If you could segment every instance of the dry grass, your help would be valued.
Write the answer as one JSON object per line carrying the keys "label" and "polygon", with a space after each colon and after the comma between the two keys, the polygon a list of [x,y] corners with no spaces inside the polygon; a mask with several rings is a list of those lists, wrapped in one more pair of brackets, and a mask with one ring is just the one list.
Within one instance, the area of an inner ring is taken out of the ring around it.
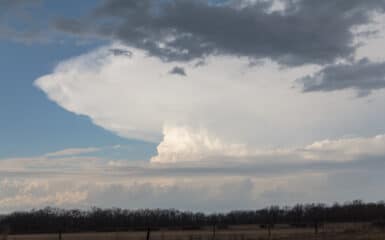
{"label": "dry grass", "polygon": [[[282,240],[350,240],[385,240],[385,231],[371,227],[367,224],[361,223],[355,224],[326,224],[319,232],[316,236],[313,229],[309,228],[297,229],[284,226],[279,226],[272,231],[271,239]],[[224,230],[217,230],[215,240],[269,240],[267,229],[261,229],[254,225],[244,225],[242,226],[234,226]],[[85,233],[63,234],[62,239],[65,240],[123,240],[127,239],[138,240],[146,240],[146,232],[109,232],[107,233]],[[172,231],[168,230],[152,232],[150,240],[213,240],[213,236],[210,228],[196,231]],[[55,240],[59,239],[59,234],[38,234],[36,235],[12,235],[8,236],[8,240]]]}

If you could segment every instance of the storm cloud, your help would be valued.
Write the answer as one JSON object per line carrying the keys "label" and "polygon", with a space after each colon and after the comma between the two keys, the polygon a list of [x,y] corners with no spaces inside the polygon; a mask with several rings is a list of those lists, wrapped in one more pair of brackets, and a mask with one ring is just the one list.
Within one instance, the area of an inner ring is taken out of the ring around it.
{"label": "storm cloud", "polygon": [[362,96],[369,94],[373,90],[385,88],[385,62],[371,62],[367,59],[363,59],[358,62],[332,65],[326,67],[313,75],[309,75],[299,80],[303,85],[303,92],[324,91],[333,91],[350,88],[357,90],[359,95]]}
{"label": "storm cloud", "polygon": [[96,8],[87,16],[77,19],[60,19],[56,21],[55,25],[58,30],[68,32],[76,35],[93,36],[117,40],[134,47],[144,49],[151,54],[168,61],[180,60],[190,60],[204,57],[211,54],[226,54],[249,57],[254,59],[269,58],[284,65],[300,65],[308,63],[323,64],[334,62],[337,58],[347,58],[353,56],[358,45],[354,41],[355,37],[354,28],[371,22],[371,17],[374,12],[384,12],[385,4],[384,0],[353,1],[349,0],[333,1],[301,0],[280,2],[283,7],[277,8],[274,4],[278,1],[224,1],[218,5],[210,1],[192,0],[175,1],[133,0],[128,1],[116,0],[106,0],[103,4]]}

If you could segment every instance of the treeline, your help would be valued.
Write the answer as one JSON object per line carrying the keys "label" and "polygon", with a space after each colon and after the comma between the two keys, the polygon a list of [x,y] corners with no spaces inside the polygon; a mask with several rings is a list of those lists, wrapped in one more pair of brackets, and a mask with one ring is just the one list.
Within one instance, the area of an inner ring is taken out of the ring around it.
{"label": "treeline", "polygon": [[8,229],[12,233],[44,233],[98,231],[140,231],[149,228],[156,230],[161,228],[174,229],[198,229],[205,226],[216,226],[218,229],[225,228],[229,225],[252,224],[259,224],[261,227],[272,228],[277,224],[289,224],[293,227],[315,227],[316,230],[322,223],[345,222],[383,222],[385,218],[385,202],[371,203],[367,203],[357,200],[350,203],[329,205],[321,204],[299,204],[293,207],[284,207],[272,206],[264,209],[251,211],[234,211],[226,213],[205,214],[198,212],[188,212],[171,209],[164,210],[158,209],[153,209],[131,210],[116,208],[107,209],[93,208],[89,210],[67,210],[49,207],[38,210],[33,210],[26,212],[16,212],[6,216],[0,220],[0,227]]}

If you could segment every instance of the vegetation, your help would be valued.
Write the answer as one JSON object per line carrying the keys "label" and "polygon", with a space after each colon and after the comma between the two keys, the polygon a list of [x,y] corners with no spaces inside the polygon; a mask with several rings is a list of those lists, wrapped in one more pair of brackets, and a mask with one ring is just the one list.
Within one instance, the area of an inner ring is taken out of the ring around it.
{"label": "vegetation", "polygon": [[252,211],[234,211],[224,214],[220,213],[210,214],[187,212],[170,209],[165,210],[157,209],[152,210],[148,209],[134,210],[121,209],[117,208],[107,209],[93,208],[87,211],[75,209],[69,210],[48,207],[43,209],[24,212],[16,212],[6,216],[0,220],[1,229],[7,229],[7,233],[16,234],[45,233],[95,232],[138,231],[145,231],[150,237],[150,231],[162,229],[175,230],[179,229],[186,230],[198,230],[210,225],[215,238],[215,230],[225,230],[228,226],[239,225],[257,225],[268,232],[269,237],[277,224],[285,224],[294,228],[311,228],[314,233],[318,233],[319,229],[325,223],[350,223],[369,222],[378,228],[385,227],[385,202],[371,203],[364,203],[360,200],[347,203],[329,206],[322,204],[311,204],[303,205],[299,204],[293,207],[283,207],[273,206],[264,209]]}

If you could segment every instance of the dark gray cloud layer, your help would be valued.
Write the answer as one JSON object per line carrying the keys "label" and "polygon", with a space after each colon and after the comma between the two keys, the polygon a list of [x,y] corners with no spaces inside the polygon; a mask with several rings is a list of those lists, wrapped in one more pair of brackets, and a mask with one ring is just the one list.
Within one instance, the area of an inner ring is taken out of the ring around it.
{"label": "dark gray cloud layer", "polygon": [[238,56],[246,56],[252,58],[270,58],[283,64],[292,65],[298,65],[306,63],[326,64],[332,62],[337,58],[346,58],[354,55],[355,47],[353,43],[354,35],[351,28],[369,22],[371,11],[384,11],[385,5],[385,0],[338,0],[330,1],[308,0],[287,0],[285,9],[281,11],[271,11],[273,1],[261,1],[251,4],[240,5],[241,1],[227,1],[222,4],[213,4],[209,1],[197,0],[167,0],[163,1],[147,0],[107,0],[86,17],[81,19],[61,19],[56,22],[56,29],[80,35],[95,36],[119,40],[127,44],[147,50],[151,54],[158,56],[166,60],[189,60],[202,57],[209,54],[232,54]]}
{"label": "dark gray cloud layer", "polygon": [[[79,36],[118,40],[128,45],[140,48],[167,61],[179,61],[199,59],[211,54],[228,54],[248,57],[253,61],[263,58],[269,58],[281,64],[294,66],[311,63],[327,66],[314,75],[300,79],[304,92],[333,91],[350,88],[358,90],[359,96],[366,96],[373,90],[384,88],[385,84],[384,63],[371,63],[365,60],[347,64],[335,64],[336,59],[350,59],[354,56],[357,45],[354,40],[353,28],[370,22],[373,12],[385,12],[385,0],[332,0],[328,1],[310,0],[286,0],[284,10],[272,10],[273,1],[262,0],[247,4],[241,0],[213,1],[205,0],[104,0],[101,4],[90,10],[87,15],[76,19],[58,19],[53,26],[57,30]],[[0,30],[0,37],[24,42],[47,40],[49,34],[44,29],[52,33],[52,29],[43,28],[41,21],[35,19],[29,28],[19,29],[15,23],[26,21],[23,19],[14,19],[13,13],[43,2],[39,0],[0,0]],[[183,69],[175,68],[170,71],[171,74],[187,75]],[[131,53],[122,52],[118,49],[112,49],[111,54],[131,56]]]}
{"label": "dark gray cloud layer", "polygon": [[385,88],[385,62],[371,62],[367,59],[363,59],[354,63],[330,65],[313,75],[305,77],[299,80],[303,86],[303,92],[322,91],[332,91],[350,88],[358,90],[359,95],[367,95],[373,90]]}

